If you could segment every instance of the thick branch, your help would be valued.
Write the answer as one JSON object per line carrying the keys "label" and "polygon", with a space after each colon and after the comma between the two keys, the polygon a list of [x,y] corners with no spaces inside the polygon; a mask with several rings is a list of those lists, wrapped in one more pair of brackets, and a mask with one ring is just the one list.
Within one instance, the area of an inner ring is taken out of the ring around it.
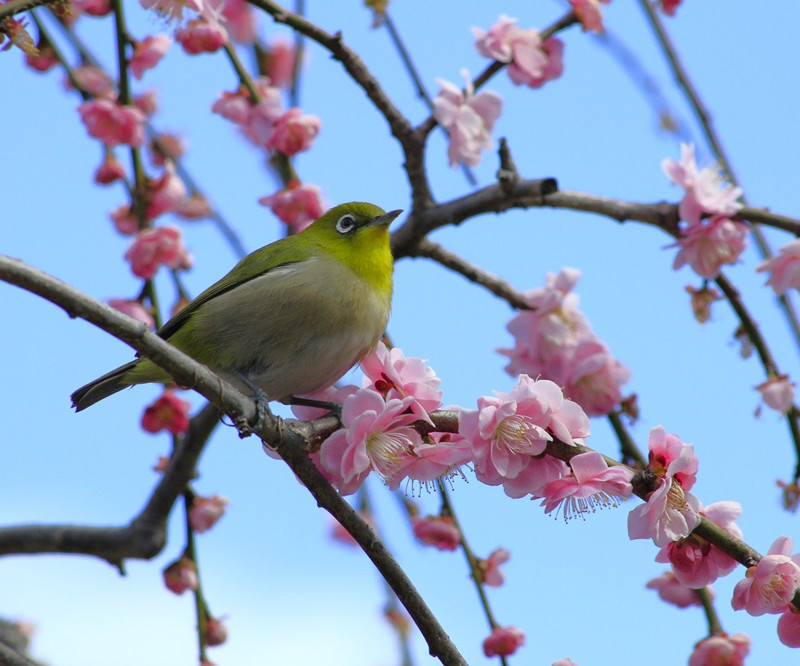
{"label": "thick branch", "polygon": [[167,467],[144,508],[126,527],[91,527],[83,525],[29,525],[0,528],[0,555],[55,553],[71,553],[95,556],[120,567],[126,558],[149,559],[158,554],[166,543],[166,525],[169,514],[177,498],[195,474],[197,460],[203,451],[211,433],[218,422],[218,410],[212,405],[208,405],[191,420],[189,429],[176,448]]}

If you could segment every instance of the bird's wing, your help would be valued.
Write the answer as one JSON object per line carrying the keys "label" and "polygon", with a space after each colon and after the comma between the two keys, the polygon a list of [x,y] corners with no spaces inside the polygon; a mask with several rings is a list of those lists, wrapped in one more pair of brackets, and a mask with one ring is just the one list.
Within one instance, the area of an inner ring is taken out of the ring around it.
{"label": "bird's wing", "polygon": [[313,256],[313,248],[307,247],[299,247],[295,244],[285,243],[289,239],[285,238],[257,250],[245,257],[224,277],[204,291],[161,327],[157,332],[160,337],[168,339],[187,322],[192,315],[206,302],[253,279],[280,268],[305,261]]}

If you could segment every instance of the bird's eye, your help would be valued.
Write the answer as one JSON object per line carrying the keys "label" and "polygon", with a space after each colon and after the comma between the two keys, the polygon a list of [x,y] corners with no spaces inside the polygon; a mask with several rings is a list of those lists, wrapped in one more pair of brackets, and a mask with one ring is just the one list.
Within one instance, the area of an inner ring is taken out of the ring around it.
{"label": "bird's eye", "polygon": [[347,233],[351,231],[355,228],[355,219],[353,215],[349,214],[346,214],[339,218],[336,224],[336,230],[343,234]]}

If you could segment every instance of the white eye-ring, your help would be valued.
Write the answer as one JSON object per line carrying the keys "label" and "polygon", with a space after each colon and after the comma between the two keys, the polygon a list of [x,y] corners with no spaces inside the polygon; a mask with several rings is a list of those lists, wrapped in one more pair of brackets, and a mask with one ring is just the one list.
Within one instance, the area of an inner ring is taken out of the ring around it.
{"label": "white eye-ring", "polygon": [[347,233],[351,231],[355,228],[355,219],[353,215],[349,214],[346,214],[339,218],[336,224],[336,230],[343,234]]}

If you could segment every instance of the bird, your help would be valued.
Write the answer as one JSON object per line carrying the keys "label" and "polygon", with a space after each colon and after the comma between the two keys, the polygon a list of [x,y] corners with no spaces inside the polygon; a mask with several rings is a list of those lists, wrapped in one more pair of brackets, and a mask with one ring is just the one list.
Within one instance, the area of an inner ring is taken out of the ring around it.
{"label": "bird", "polygon": [[[294,396],[312,393],[331,385],[375,348],[386,327],[390,313],[393,283],[393,264],[388,227],[403,210],[388,211],[367,202],[352,202],[334,206],[301,232],[277,240],[245,256],[231,271],[200,294],[159,329],[158,335],[245,392],[253,395],[259,400],[287,402]],[[147,358],[139,357],[79,388],[71,396],[73,406],[78,412],[129,386],[147,383],[173,383],[169,374]]]}

